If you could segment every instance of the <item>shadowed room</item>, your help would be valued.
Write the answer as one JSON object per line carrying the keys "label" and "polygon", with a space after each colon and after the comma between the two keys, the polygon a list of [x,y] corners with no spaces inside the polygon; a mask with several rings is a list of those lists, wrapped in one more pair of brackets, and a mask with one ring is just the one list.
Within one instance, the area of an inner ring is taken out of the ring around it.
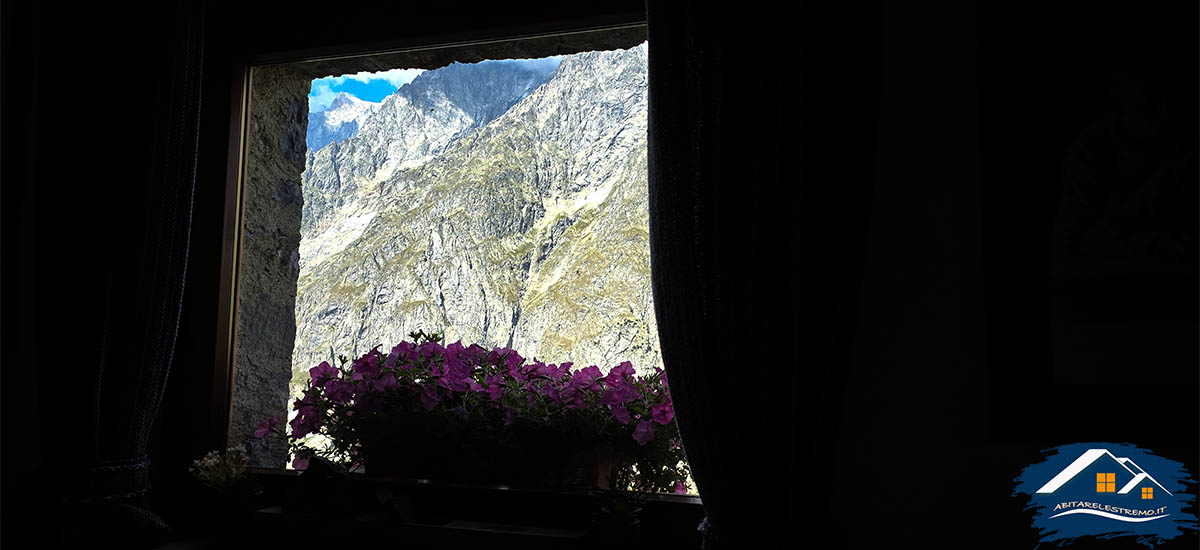
{"label": "shadowed room", "polygon": [[[304,542],[350,547],[693,548],[1031,548],[1069,533],[1076,548],[1194,548],[1199,448],[1197,10],[1195,4],[906,2],[676,5],[655,2],[380,5],[174,0],[144,5],[5,3],[3,23],[3,543],[14,548],[272,548]],[[1172,510],[1169,518],[1096,531],[1041,522],[1034,488],[1066,486],[1038,478],[1044,468],[1086,476],[1088,494]],[[362,389],[412,391],[416,421],[381,424],[384,444],[358,446],[377,404]],[[374,279],[328,260],[330,247],[377,246],[354,261],[416,276]],[[385,110],[427,136],[362,150]],[[387,71],[388,95],[334,98],[332,87]],[[1090,461],[1112,449],[1113,468],[1052,462],[1084,443]],[[378,307],[405,329],[355,325]],[[471,70],[490,79],[472,89],[446,83]],[[391,219],[426,220],[417,228],[371,233]],[[481,258],[511,267],[525,279],[480,271]],[[345,104],[355,109],[353,126],[325,123]],[[521,177],[536,183],[514,192],[496,182]],[[573,448],[580,434],[617,443]],[[584,140],[614,149],[560,152]],[[352,198],[346,160],[363,175]],[[554,431],[534,430],[533,403]],[[421,185],[457,195],[418,197]],[[458,98],[493,101],[471,112]],[[463,428],[478,413],[491,429]],[[329,434],[319,453],[308,434]],[[603,313],[619,321],[587,326]]]}

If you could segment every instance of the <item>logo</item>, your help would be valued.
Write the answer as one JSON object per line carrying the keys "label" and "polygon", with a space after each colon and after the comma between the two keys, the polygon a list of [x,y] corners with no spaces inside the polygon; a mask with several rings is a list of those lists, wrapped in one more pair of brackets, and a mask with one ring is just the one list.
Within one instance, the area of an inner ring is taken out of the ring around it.
{"label": "logo", "polygon": [[1150,451],[1127,444],[1099,443],[1079,443],[1049,449],[1043,462],[1026,467],[1016,479],[1014,497],[1025,496],[1028,500],[1026,511],[1033,511],[1033,527],[1040,532],[1040,542],[1059,544],[1081,537],[1090,536],[1105,539],[1128,537],[1151,547],[1197,529],[1194,505],[1195,495],[1189,493],[1189,485],[1194,486],[1185,467],[1180,463],[1153,455]]}

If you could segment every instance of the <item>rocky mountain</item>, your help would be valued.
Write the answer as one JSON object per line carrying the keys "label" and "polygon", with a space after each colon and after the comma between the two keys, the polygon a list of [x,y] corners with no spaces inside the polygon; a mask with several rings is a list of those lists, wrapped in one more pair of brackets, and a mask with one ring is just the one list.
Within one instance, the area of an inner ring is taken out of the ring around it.
{"label": "rocky mountain", "polygon": [[445,331],[447,339],[510,347],[547,362],[569,361],[606,368],[629,359],[641,373],[661,364],[650,286],[646,170],[646,52],[644,44],[634,49],[569,55],[542,73],[514,61],[452,66],[426,72],[392,96],[364,122],[357,135],[313,154],[304,178],[305,203],[296,311],[297,335],[293,358],[294,388],[307,381],[307,368],[339,354],[361,354],[377,344],[393,344],[413,330]]}
{"label": "rocky mountain", "polygon": [[301,265],[335,254],[357,237],[378,209],[374,194],[380,184],[401,170],[418,167],[440,155],[467,133],[492,121],[545,82],[554,72],[558,63],[506,60],[467,64],[456,63],[440,69],[424,72],[386,98],[377,111],[366,119],[352,138],[329,145],[308,155],[306,169],[302,177],[304,200],[302,220]]}
{"label": "rocky mountain", "polygon": [[310,112],[306,137],[307,147],[310,152],[314,152],[333,142],[342,141],[355,135],[363,121],[379,108],[379,103],[365,101],[342,91],[334,99],[327,110],[316,112]]}

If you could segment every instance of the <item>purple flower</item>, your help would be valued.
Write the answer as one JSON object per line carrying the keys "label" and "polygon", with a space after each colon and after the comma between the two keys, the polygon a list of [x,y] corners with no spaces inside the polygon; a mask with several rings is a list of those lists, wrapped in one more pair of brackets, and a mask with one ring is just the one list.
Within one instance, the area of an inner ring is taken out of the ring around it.
{"label": "purple flower", "polygon": [[460,357],[452,355],[448,350],[444,368],[438,377],[439,384],[452,391],[459,392],[466,392],[470,387],[466,380],[471,376],[471,368],[461,361]]}
{"label": "purple flower", "polygon": [[437,342],[427,341],[419,346],[418,350],[421,356],[427,358],[432,358],[438,355],[443,355],[445,350],[442,345]]}
{"label": "purple flower", "polygon": [[485,382],[488,386],[488,393],[492,400],[499,400],[503,395],[503,374],[497,373],[498,374],[486,375],[485,378]]}
{"label": "purple flower", "polygon": [[319,412],[314,407],[304,407],[299,409],[296,417],[289,423],[292,429],[292,438],[296,439],[317,431],[323,424],[323,420]]}
{"label": "purple flower", "polygon": [[264,438],[272,432],[278,423],[278,419],[274,417],[270,417],[259,424],[254,434],[254,437],[259,438]]}
{"label": "purple flower", "polygon": [[298,410],[304,407],[308,407],[316,405],[319,399],[315,397],[306,393],[304,397],[293,402],[293,409]]}
{"label": "purple flower", "polygon": [[570,370],[573,365],[573,362],[564,362],[559,365],[550,375],[551,379],[556,382],[560,381],[564,376],[571,374]]}
{"label": "purple flower", "polygon": [[551,374],[557,370],[557,366],[553,364],[548,365],[535,359],[535,361],[532,365],[532,372],[543,377],[549,378]]}
{"label": "purple flower", "polygon": [[394,375],[390,373],[387,373],[382,375],[374,381],[374,390],[381,392],[385,392],[393,390],[399,387],[399,385]]}
{"label": "purple flower", "polygon": [[444,350],[445,362],[450,363],[452,362],[457,363],[461,361],[463,353],[465,349],[460,340],[445,347]]}
{"label": "purple flower", "polygon": [[674,494],[682,494],[686,493],[686,487],[682,481],[677,481],[674,487]]}
{"label": "purple flower", "polygon": [[601,397],[601,404],[613,405],[616,404],[622,404],[638,397],[638,392],[636,387],[631,384],[624,384],[605,391]]}
{"label": "purple flower", "polygon": [[306,470],[309,465],[310,457],[303,457],[297,456],[293,461],[292,465],[294,469],[299,470]]}
{"label": "purple flower", "polygon": [[567,384],[560,392],[560,400],[567,408],[584,408],[586,405],[585,396],[583,392],[573,384]]}
{"label": "purple flower", "polygon": [[653,421],[664,425],[669,423],[674,416],[672,404],[668,401],[659,405],[655,405],[651,407],[651,413]]}
{"label": "purple flower", "polygon": [[336,403],[345,403],[350,400],[354,393],[354,385],[350,382],[339,380],[332,380],[327,383],[325,387],[326,396],[332,401]]}
{"label": "purple flower", "polygon": [[355,374],[355,379],[369,378],[374,378],[380,374],[382,366],[379,359],[380,355],[377,347],[353,363],[352,368]]}
{"label": "purple flower", "polygon": [[417,398],[421,405],[428,411],[433,409],[440,400],[437,394],[435,385],[425,385],[419,393]]}
{"label": "purple flower", "polygon": [[642,420],[637,425],[633,434],[634,440],[640,445],[644,445],[654,438],[654,434],[651,422],[647,420]]}
{"label": "purple flower", "polygon": [[479,392],[487,390],[483,386],[478,383],[474,378],[469,378],[465,380],[471,391]]}
{"label": "purple flower", "polygon": [[337,377],[339,371],[328,363],[323,361],[317,366],[310,369],[310,380],[313,387],[323,387],[327,381]]}
{"label": "purple flower", "polygon": [[503,426],[506,428],[510,426],[517,418],[513,411],[510,409],[506,411],[505,418]]}
{"label": "purple flower", "polygon": [[439,379],[439,385],[440,385],[453,392],[457,392],[461,393],[469,390],[470,386],[465,379],[460,378],[456,379],[448,376],[446,376]]}
{"label": "purple flower", "polygon": [[614,417],[620,424],[627,425],[630,421],[630,414],[624,406],[619,404],[617,405],[610,405],[610,409]]}
{"label": "purple flower", "polygon": [[519,368],[524,362],[524,358],[514,350],[509,349],[504,359],[505,365],[512,369]]}
{"label": "purple flower", "polygon": [[610,387],[618,387],[623,385],[626,379],[634,376],[635,372],[630,361],[625,361],[610,370],[610,372],[604,379]]}
{"label": "purple flower", "polygon": [[556,404],[562,404],[562,400],[559,388],[557,388],[553,383],[544,383],[537,389],[540,393],[552,402]]}
{"label": "purple flower", "polygon": [[575,373],[571,381],[575,385],[580,388],[584,388],[593,384],[601,375],[600,369],[596,365],[591,365]]}
{"label": "purple flower", "polygon": [[472,364],[477,364],[484,359],[487,354],[487,350],[477,344],[473,344],[464,350],[462,355],[464,360]]}
{"label": "purple flower", "polygon": [[397,361],[404,361],[399,366],[400,369],[405,370],[411,368],[411,363],[418,361],[418,352],[411,342],[403,341],[395,346],[392,350],[385,365],[390,368],[397,365]]}

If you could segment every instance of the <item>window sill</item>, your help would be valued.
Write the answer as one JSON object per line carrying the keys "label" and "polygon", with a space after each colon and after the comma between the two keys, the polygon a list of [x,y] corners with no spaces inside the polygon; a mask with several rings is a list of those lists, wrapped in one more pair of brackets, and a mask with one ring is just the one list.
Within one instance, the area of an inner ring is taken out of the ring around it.
{"label": "window sill", "polygon": [[[344,547],[352,541],[370,546],[376,541],[408,541],[419,546],[474,546],[487,543],[518,544],[524,548],[574,548],[591,540],[591,517],[598,504],[586,489],[553,490],[438,482],[410,479],[372,478],[362,474],[346,474],[339,480],[307,480],[297,471],[253,468],[252,472],[265,491],[241,530],[266,543],[294,539],[296,535],[330,537],[329,541]],[[696,548],[699,543],[696,527],[705,514],[698,496],[649,493],[639,516],[641,527],[641,544],[658,548]]]}

